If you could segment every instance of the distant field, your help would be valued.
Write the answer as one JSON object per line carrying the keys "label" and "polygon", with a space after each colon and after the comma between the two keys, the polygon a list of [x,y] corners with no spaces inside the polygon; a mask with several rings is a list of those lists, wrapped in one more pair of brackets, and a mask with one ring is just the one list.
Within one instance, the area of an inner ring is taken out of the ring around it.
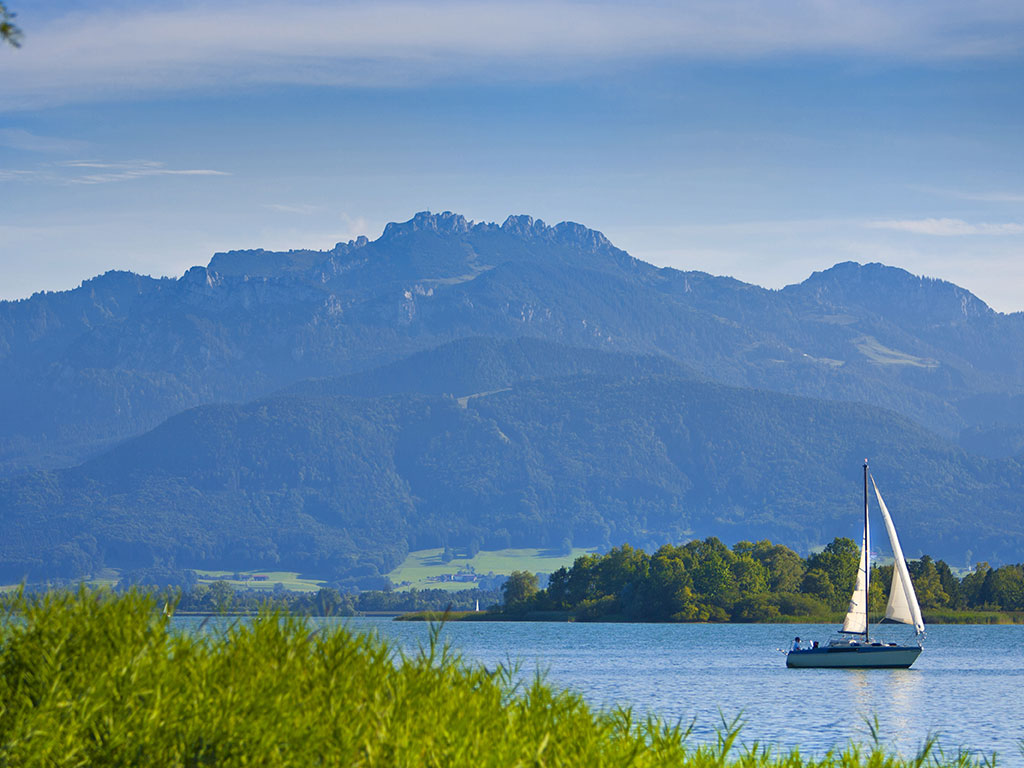
{"label": "distant field", "polygon": [[466,552],[456,549],[454,559],[447,563],[442,563],[443,548],[412,551],[400,566],[387,575],[398,589],[446,589],[452,591],[475,588],[475,584],[470,582],[431,581],[428,577],[446,574],[455,575],[471,566],[480,575],[494,574],[507,575],[517,570],[525,570],[534,573],[550,573],[563,566],[570,566],[577,557],[593,553],[593,549],[574,548],[570,554],[557,554],[551,550],[533,548],[490,551],[480,551],[475,557],[469,558]]}
{"label": "distant field", "polygon": [[938,362],[929,358],[921,358],[886,347],[873,337],[864,335],[855,339],[854,343],[862,354],[866,356],[870,361],[878,364],[895,365],[907,365],[916,367],[933,368],[938,366]]}
{"label": "distant field", "polygon": [[[209,584],[222,579],[235,588],[246,589],[273,589],[276,584],[281,584],[287,590],[314,592],[319,590],[326,582],[322,580],[299,578],[299,572],[280,572],[260,570],[239,571],[195,570],[201,584]],[[230,576],[234,574],[252,576],[259,575],[268,577],[266,581],[224,579],[219,577]]]}
{"label": "distant field", "polygon": [[96,574],[88,583],[90,586],[111,588],[115,587],[121,578],[121,574],[117,569],[109,568],[105,568]]}

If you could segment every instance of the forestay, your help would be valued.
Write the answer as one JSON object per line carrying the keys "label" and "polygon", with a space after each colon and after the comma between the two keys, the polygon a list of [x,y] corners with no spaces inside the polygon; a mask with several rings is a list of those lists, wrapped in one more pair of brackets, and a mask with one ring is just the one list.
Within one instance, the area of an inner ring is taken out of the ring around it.
{"label": "forestay", "polygon": [[916,595],[892,519],[872,476],[871,481],[878,501],[895,559],[889,599],[884,618],[887,621],[912,625],[919,634],[925,629]]}

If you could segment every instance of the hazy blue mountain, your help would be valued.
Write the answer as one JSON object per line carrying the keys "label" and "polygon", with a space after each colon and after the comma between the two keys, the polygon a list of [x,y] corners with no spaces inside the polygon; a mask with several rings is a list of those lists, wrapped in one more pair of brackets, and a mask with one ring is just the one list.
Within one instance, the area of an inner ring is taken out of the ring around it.
{"label": "hazy blue mountain", "polygon": [[[727,278],[653,267],[617,249],[602,234],[568,222],[551,227],[525,216],[510,217],[504,224],[471,223],[456,214],[420,214],[405,223],[389,225],[376,241],[361,238],[325,251],[244,251],[216,254],[207,267],[194,267],[177,281],[110,272],[67,292],[38,294],[24,301],[0,302],[0,475],[72,465],[199,403],[247,401],[304,379],[354,374],[464,337],[535,338],[575,347],[673,358],[711,381],[838,400],[865,401],[895,410],[952,439],[967,427],[973,436],[1015,425],[971,421],[958,404],[977,395],[1019,396],[1024,392],[1024,314],[997,314],[964,289],[879,265],[840,264],[783,291],[770,291]],[[992,453],[1005,453],[1014,441],[991,442]]]}
{"label": "hazy blue mountain", "polygon": [[698,535],[769,537],[802,550],[856,528],[849,520],[860,457],[872,456],[910,549],[951,559],[1020,560],[1024,447],[1024,314],[997,314],[963,288],[880,265],[840,264],[777,292],[727,278],[654,267],[632,258],[591,229],[512,216],[503,224],[474,224],[448,212],[390,225],[375,242],[362,238],[325,251],[225,252],[173,281],[111,271],[72,290],[0,305],[0,574],[79,575],[100,566],[145,567],[155,562],[235,567],[281,564],[341,576],[385,572],[410,547],[477,541],[481,545],[651,544]]}
{"label": "hazy blue mountain", "polygon": [[[636,375],[626,365],[621,375],[582,374],[525,381],[475,398],[406,394],[370,398],[328,393],[282,395],[243,405],[212,405],[192,409],[78,467],[0,480],[0,576],[84,574],[103,565],[126,568],[172,563],[185,567],[251,568],[276,566],[338,577],[386,573],[410,548],[475,543],[483,547],[614,544],[628,541],[644,547],[713,534],[728,540],[766,537],[804,551],[837,535],[855,535],[859,519],[861,458],[870,456],[910,555],[926,552],[959,563],[968,559],[1017,560],[1024,538],[1021,461],[973,457],[899,415],[870,406],[824,401],[656,375]],[[496,349],[472,342],[480,361]],[[451,360],[453,347],[437,354]],[[428,362],[420,370],[443,370]]]}

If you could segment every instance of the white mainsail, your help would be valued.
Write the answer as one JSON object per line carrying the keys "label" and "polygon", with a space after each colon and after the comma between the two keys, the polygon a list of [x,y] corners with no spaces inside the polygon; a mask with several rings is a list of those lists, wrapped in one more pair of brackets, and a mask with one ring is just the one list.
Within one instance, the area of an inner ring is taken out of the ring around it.
{"label": "white mainsail", "polygon": [[919,606],[903,553],[889,512],[872,477],[871,481],[878,501],[895,559],[889,599],[885,614],[885,620],[912,625],[919,634],[925,629]]}

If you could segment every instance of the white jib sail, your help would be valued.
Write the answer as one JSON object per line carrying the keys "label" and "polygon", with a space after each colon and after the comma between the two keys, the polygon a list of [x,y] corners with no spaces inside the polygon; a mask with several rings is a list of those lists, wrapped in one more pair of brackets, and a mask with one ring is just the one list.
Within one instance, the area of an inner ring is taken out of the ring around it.
{"label": "white jib sail", "polygon": [[869,550],[870,541],[867,521],[865,518],[865,525],[861,551],[861,556],[854,589],[851,598],[847,614],[841,632],[851,634],[863,634],[867,633],[868,584]]}
{"label": "white jib sail", "polygon": [[918,633],[925,629],[919,606],[903,553],[891,517],[872,476],[872,482],[894,555],[895,561],[889,599],[885,614],[885,620],[912,625]]}

